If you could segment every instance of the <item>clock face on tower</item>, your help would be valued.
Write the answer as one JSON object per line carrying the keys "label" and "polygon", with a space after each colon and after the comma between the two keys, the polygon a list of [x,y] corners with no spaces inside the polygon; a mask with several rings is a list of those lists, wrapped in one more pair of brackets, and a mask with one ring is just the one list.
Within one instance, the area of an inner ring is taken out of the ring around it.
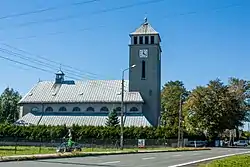
{"label": "clock face on tower", "polygon": [[147,58],[148,56],[148,49],[140,49],[139,52],[139,57],[142,58]]}

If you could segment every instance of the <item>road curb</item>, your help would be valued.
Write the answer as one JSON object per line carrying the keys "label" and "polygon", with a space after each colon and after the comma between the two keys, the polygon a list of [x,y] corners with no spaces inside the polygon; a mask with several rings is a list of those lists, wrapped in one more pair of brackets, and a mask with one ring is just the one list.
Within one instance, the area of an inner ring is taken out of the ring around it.
{"label": "road curb", "polygon": [[212,150],[208,148],[203,148],[201,149],[192,149],[168,150],[143,150],[127,151],[123,151],[105,152],[85,152],[67,153],[46,154],[40,154],[28,155],[10,156],[6,156],[0,157],[0,164],[1,162],[20,161],[29,161],[36,160],[49,159],[68,158],[80,157],[95,156],[111,155],[130,154],[154,153],[169,152],[180,152],[195,151],[199,151]]}

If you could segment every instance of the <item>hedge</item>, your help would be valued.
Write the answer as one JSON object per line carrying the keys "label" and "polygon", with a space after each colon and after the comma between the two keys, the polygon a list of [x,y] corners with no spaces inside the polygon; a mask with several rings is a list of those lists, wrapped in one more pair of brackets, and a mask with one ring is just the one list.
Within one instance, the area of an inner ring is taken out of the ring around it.
{"label": "hedge", "polygon": [[[65,126],[16,126],[12,125],[0,124],[0,135],[2,138],[9,137],[18,138],[22,138],[28,140],[50,140],[63,138],[67,133],[69,129]],[[79,126],[73,125],[71,128],[74,140],[89,139],[119,139],[120,135],[120,127],[106,127],[84,126]],[[177,138],[177,133],[171,134],[170,130],[164,127],[124,127],[124,139],[137,139],[141,138],[146,139],[162,139]]]}

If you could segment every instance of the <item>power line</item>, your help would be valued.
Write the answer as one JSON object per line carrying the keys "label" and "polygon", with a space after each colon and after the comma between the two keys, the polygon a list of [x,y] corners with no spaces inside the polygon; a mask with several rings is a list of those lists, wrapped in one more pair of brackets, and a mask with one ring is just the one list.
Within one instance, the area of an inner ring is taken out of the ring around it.
{"label": "power line", "polygon": [[220,7],[212,8],[205,11],[199,11],[201,12],[193,11],[192,11],[184,13],[180,13],[167,16],[164,16],[163,19],[174,17],[179,16],[191,15],[204,12],[213,11],[218,12],[218,10],[227,9],[229,8],[243,6],[239,4],[231,4],[226,6]]}
{"label": "power line", "polygon": [[[17,64],[19,64],[32,68],[42,71],[49,73],[53,73],[54,75],[54,72],[47,69],[46,69],[32,65],[25,63],[9,58],[8,57],[0,56],[0,58],[1,58],[8,61],[13,62]],[[115,89],[120,88],[121,90],[120,86],[116,85],[109,85],[109,83],[107,82],[99,83],[101,82],[95,82],[93,83],[94,85],[105,86],[105,85],[108,86],[104,88],[110,89],[117,88]],[[9,55],[14,55],[14,53],[10,51],[8,52],[4,51],[6,50],[1,50],[0,48],[0,52],[2,52]],[[68,76],[65,77],[70,78],[75,80],[79,80],[79,78],[74,77],[66,75]],[[80,76],[80,80],[82,79],[82,76]]]}
{"label": "power line", "polygon": [[[73,31],[54,31],[56,32],[51,32],[44,34],[38,35],[34,35],[24,36],[13,38],[15,40],[20,40],[36,38],[42,36],[40,37],[45,36],[50,36],[64,34],[72,32]],[[165,19],[173,17],[189,15],[200,13],[200,12],[194,11],[191,11],[191,12],[175,14],[173,15],[164,16],[162,19]],[[233,7],[238,7],[242,5],[236,4],[230,4],[232,5],[222,7],[214,8],[213,8],[208,11],[215,11],[217,12],[218,10],[225,9]],[[74,32],[81,32],[83,31],[92,30],[96,28],[102,28],[106,26],[104,25],[98,25],[100,26],[96,26],[91,28],[83,28],[75,30]],[[0,41],[4,41],[5,40],[0,40]],[[200,11],[203,12],[205,11]]]}
{"label": "power line", "polygon": [[[49,73],[53,73],[55,72],[46,69],[35,66],[25,63],[12,59],[7,57],[3,56],[0,55],[0,59],[1,58],[8,61],[13,62],[17,64],[23,65],[28,67],[32,68],[45,72]],[[77,80],[79,79],[74,77],[68,76],[66,77]],[[1,49],[0,51],[2,52]]]}
{"label": "power line", "polygon": [[46,23],[54,23],[56,22],[68,20],[76,18],[80,18],[85,16],[88,17],[92,15],[96,15],[100,14],[114,11],[124,9],[131,8],[137,6],[145,5],[154,3],[158,3],[166,0],[151,0],[144,2],[140,2],[126,5],[112,8],[108,9],[101,10],[90,13],[88,16],[84,15],[69,15],[64,17],[52,19],[46,19],[38,21],[33,21],[20,24],[7,27],[4,27],[0,28],[0,30],[8,29],[13,28],[24,27],[37,24]]}
{"label": "power line", "polygon": [[[35,66],[25,63],[12,59],[7,57],[3,56],[0,55],[0,59],[1,58],[8,61],[13,62],[17,64],[23,65],[28,67],[36,69],[41,71],[46,72],[51,74],[52,72],[54,75],[54,72],[46,69]],[[67,79],[68,78],[76,80],[79,80],[79,78],[77,78],[70,76],[67,75]],[[0,52],[2,52],[1,49]],[[25,70],[27,70],[26,68]]]}
{"label": "power line", "polygon": [[[13,52],[12,51],[1,48],[0,47],[0,51],[19,58],[36,64],[42,66],[55,70],[59,69],[58,68],[47,63],[45,63],[39,60],[35,59],[31,57],[25,56],[25,55]],[[95,79],[91,77],[89,77],[84,76],[84,74],[77,74],[73,71],[67,70],[65,70],[67,73],[73,76],[75,76],[80,78],[91,79]]]}
{"label": "power line", "polygon": [[29,15],[41,13],[45,12],[50,11],[56,10],[61,8],[71,6],[75,6],[91,3],[96,2],[101,0],[87,0],[89,1],[76,2],[65,5],[63,5],[51,7],[40,9],[35,10],[21,13],[13,14],[6,15],[4,16],[0,16],[0,20],[9,18],[18,17]]}
{"label": "power line", "polygon": [[[28,57],[24,55],[7,50],[7,51],[3,49],[0,48],[0,52],[6,53],[6,54],[14,56],[24,59],[24,60],[33,62],[36,61],[40,61],[38,60],[37,60],[33,58],[30,59],[32,60],[27,60],[31,57]],[[79,80],[80,78],[80,80],[84,78],[90,80],[96,79],[94,78],[84,77],[81,75],[77,75],[73,70],[73,73],[69,72],[67,72],[71,70],[67,70],[66,72],[72,75],[67,75],[67,77],[75,80]],[[42,70],[46,72],[55,73],[51,71],[43,68],[37,67],[40,69],[44,69]],[[108,85],[109,88],[115,87],[117,86],[112,86]],[[45,62],[45,66],[47,66],[51,68],[51,66],[48,66]],[[100,85],[100,83],[96,83],[96,84],[102,86],[102,84]],[[16,62],[16,60],[11,59],[12,60],[14,61],[12,62]],[[28,63],[26,63],[22,63],[22,65],[24,65]],[[73,67],[66,65],[64,66],[67,66],[73,68]],[[13,47],[11,46],[6,44],[6,46],[8,46]],[[53,68],[52,66],[52,69],[56,69],[58,68]],[[30,66],[29,67],[34,65],[28,65]],[[11,58],[8,58],[6,59],[10,59]],[[17,47],[16,49],[18,49]],[[21,64],[20,62],[19,64]],[[40,64],[39,62],[38,64]],[[36,67],[35,65],[34,67]],[[20,56],[17,56],[18,55]],[[23,58],[22,57],[23,55]],[[75,77],[72,77],[73,76]]]}
{"label": "power line", "polygon": [[[16,50],[29,55],[34,56],[35,56],[50,63],[51,63],[55,64],[59,66],[60,65],[64,67],[62,68],[66,68],[70,73],[77,73],[81,75],[84,75],[90,78],[90,77],[95,78],[102,75],[100,75],[93,73],[85,71],[82,70],[65,64],[63,64],[59,62],[48,59],[42,56],[31,53],[18,48],[5,43],[2,43],[2,45],[3,45]],[[43,61],[37,60],[35,61],[41,62]],[[34,61],[34,58],[28,57],[29,58],[33,59]],[[23,56],[22,53],[21,56]]]}
{"label": "power line", "polygon": [[[50,36],[64,34],[72,32],[72,30],[70,31],[60,31],[50,32],[45,34],[35,35],[23,36],[14,38],[12,39],[16,40],[30,39],[34,38],[46,36]],[[75,30],[73,31],[76,32],[81,32],[95,29],[100,28],[106,27],[104,25],[100,25],[98,26],[86,28],[83,28]],[[0,40],[0,41],[4,41],[5,40]]]}
{"label": "power line", "polygon": [[[55,72],[42,68],[32,65],[18,61],[7,57],[3,56],[0,55],[0,59],[1,58],[8,61],[13,62],[16,64],[18,64],[32,68],[38,70],[52,74],[51,73],[55,74],[53,73]],[[119,88],[115,85],[110,85],[108,84],[106,88],[110,89],[115,88]],[[65,77],[75,80],[79,80],[78,78],[66,75],[68,76]],[[102,83],[96,82],[98,83],[93,83],[93,84],[101,86],[104,86],[104,83]],[[5,53],[10,55],[12,54],[10,53]],[[2,52],[1,49],[0,52]],[[107,84],[106,82],[105,85]]]}
{"label": "power line", "polygon": [[[38,65],[46,67],[51,69],[56,70],[59,68],[57,67],[56,67],[48,63],[46,63],[42,61],[25,55],[18,53],[16,53],[12,51],[6,49],[0,48],[0,50],[1,52],[6,53],[13,56],[17,57],[26,61],[28,61],[32,63],[34,63]],[[76,72],[72,70],[65,69],[64,71],[71,75],[72,75],[76,76],[80,78],[91,79],[96,79],[96,77],[88,76],[86,76],[86,75],[82,73]]]}
{"label": "power line", "polygon": [[[240,6],[238,5],[233,4],[228,6],[218,8],[214,8],[211,10],[216,10],[216,11],[220,9],[231,8],[229,7]],[[17,48],[6,44],[2,44],[4,45],[15,49],[23,52],[27,54],[27,53],[31,55],[33,55],[35,54],[32,54],[30,53]],[[62,65],[64,66],[74,70],[76,70],[76,71],[72,71],[72,72],[76,73],[77,70],[79,72],[82,72],[82,70],[78,69],[75,68],[67,65]],[[34,56],[36,56],[44,60],[55,63],[56,64],[61,64],[61,63],[53,61],[37,55]],[[182,15],[195,14],[199,12],[189,12],[187,13],[182,13],[177,15]],[[47,35],[54,35],[62,33],[66,33],[62,31],[60,32],[56,32],[50,33]],[[80,31],[90,30],[92,28],[86,28],[84,29],[80,29]],[[96,76],[97,74],[86,72],[87,73],[89,74],[87,75],[94,75]],[[121,8],[125,8],[129,6],[128,4],[127,6],[119,7]],[[150,1],[147,3],[152,2],[150,3],[155,2],[157,1],[155,1]],[[37,37],[38,36],[33,36],[33,38]],[[106,11],[108,11],[107,9]],[[101,25],[100,27],[102,27]]]}
{"label": "power line", "polygon": [[[50,62],[54,63],[58,65],[61,64],[61,63],[51,60],[45,58],[41,56],[36,55],[25,51],[9,45],[7,44],[2,44],[4,45],[14,49],[30,55],[34,55],[40,58],[49,62]],[[91,76],[92,75],[97,76],[97,74],[92,73],[88,72],[84,72],[81,70],[67,65],[62,65],[65,67],[67,67],[73,70],[70,72],[76,73],[81,72],[86,73]],[[232,4],[227,6],[216,8],[211,9],[216,11],[216,12],[221,9],[230,8],[230,7],[241,6],[238,4],[239,5],[235,4]],[[179,16],[183,15],[187,15],[199,13],[200,12],[190,12],[186,13],[183,13],[175,15],[176,16],[181,15]],[[53,33],[47,34],[50,35],[64,33],[66,32],[55,32]],[[87,30],[89,30],[92,28],[87,28],[85,29],[79,29],[83,31]],[[165,18],[167,18],[166,16]]]}
{"label": "power line", "polygon": [[17,68],[20,70],[20,69],[26,71],[30,70],[29,69],[27,66],[27,68],[21,65],[16,63],[11,62],[7,64],[12,67]]}
{"label": "power line", "polygon": [[23,65],[36,69],[46,72],[53,73],[51,71],[43,69],[44,68],[41,68],[27,64],[22,62],[11,59],[7,57],[1,56],[0,54],[0,58],[13,62],[19,64]]}

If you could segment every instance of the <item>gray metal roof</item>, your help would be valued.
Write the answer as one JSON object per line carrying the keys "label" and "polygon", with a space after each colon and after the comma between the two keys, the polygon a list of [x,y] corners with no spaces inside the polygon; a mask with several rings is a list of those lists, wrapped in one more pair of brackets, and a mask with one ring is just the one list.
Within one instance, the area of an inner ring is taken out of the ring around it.
{"label": "gray metal roof", "polygon": [[140,27],[135,30],[136,31],[129,34],[132,35],[136,35],[147,34],[151,35],[158,34],[160,34],[155,30],[154,29],[148,22],[146,17],[145,19],[145,22],[143,24],[142,23]]}
{"label": "gray metal roof", "polygon": [[[19,104],[30,103],[76,103],[78,102],[85,103],[101,102],[99,103],[112,102],[121,102],[121,80],[90,80],[86,81],[78,81],[71,83],[64,82],[63,84],[56,84],[52,81],[45,81],[37,83],[20,101]],[[128,81],[124,82],[125,87],[124,98],[124,102],[131,103],[135,102],[136,103],[143,103],[143,100],[139,92],[128,92]]]}
{"label": "gray metal roof", "polygon": [[[41,114],[38,114],[28,113],[16,122],[17,126],[19,124],[17,123],[24,124],[30,124],[37,125],[38,122],[40,118],[42,118],[39,124],[40,125],[50,125],[54,126],[59,125],[73,126],[73,124],[81,126],[105,126],[108,116],[106,115],[93,115],[73,114],[62,114],[58,115],[54,114],[46,114],[41,117]],[[123,125],[128,127],[131,126],[135,126],[139,127],[141,126],[145,127],[147,126],[151,126],[151,125],[145,117],[141,114],[136,114],[138,115],[129,115],[124,117],[125,124]],[[120,116],[119,119],[120,121]]]}

